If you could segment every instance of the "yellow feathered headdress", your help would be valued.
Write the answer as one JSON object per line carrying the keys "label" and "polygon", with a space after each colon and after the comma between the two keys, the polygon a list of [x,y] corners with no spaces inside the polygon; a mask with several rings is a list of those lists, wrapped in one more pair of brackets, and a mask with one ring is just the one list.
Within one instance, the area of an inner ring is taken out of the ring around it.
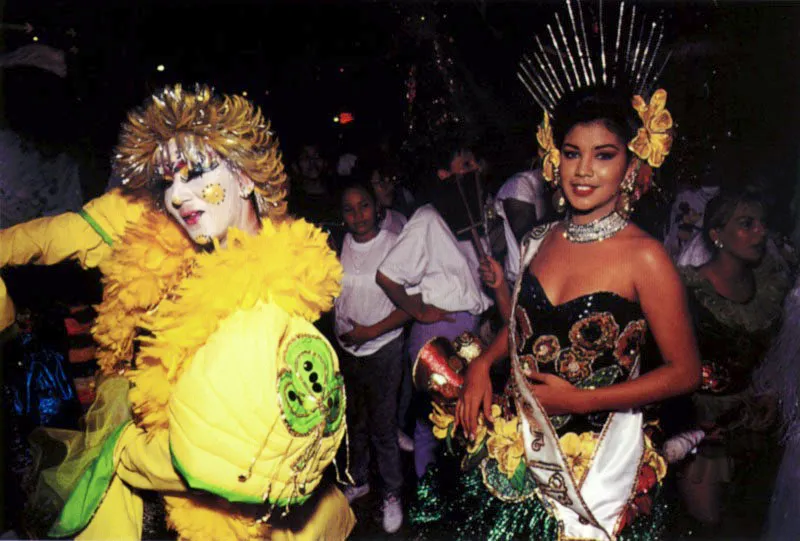
{"label": "yellow feathered headdress", "polygon": [[174,141],[180,154],[193,163],[204,163],[210,150],[227,162],[233,169],[241,172],[254,182],[258,211],[261,216],[279,220],[286,214],[287,177],[282,162],[277,140],[259,109],[241,96],[215,95],[209,87],[197,85],[194,92],[188,92],[178,85],[166,88],[154,95],[141,107],[131,112],[122,127],[119,143],[115,153],[114,167],[126,188],[136,189],[153,184],[164,177],[161,170],[170,140]]}

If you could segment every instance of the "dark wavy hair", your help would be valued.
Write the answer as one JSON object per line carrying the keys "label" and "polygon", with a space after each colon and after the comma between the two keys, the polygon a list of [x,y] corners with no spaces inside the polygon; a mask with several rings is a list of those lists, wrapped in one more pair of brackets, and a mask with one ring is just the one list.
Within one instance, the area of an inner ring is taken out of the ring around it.
{"label": "dark wavy hair", "polygon": [[[552,124],[553,128],[554,141],[558,148],[562,146],[566,134],[576,125],[598,121],[602,122],[607,129],[622,139],[627,148],[627,143],[635,137],[640,126],[641,122],[631,104],[631,94],[621,89],[612,89],[605,87],[593,87],[579,90],[565,96],[560,102],[554,111]],[[632,158],[632,153],[628,150],[628,159]]]}

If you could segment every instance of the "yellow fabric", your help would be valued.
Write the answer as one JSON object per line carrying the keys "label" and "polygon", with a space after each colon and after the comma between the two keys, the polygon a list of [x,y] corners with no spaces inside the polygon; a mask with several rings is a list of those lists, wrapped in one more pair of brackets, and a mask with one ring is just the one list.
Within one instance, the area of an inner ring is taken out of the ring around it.
{"label": "yellow fabric", "polygon": [[[252,237],[236,229],[229,230],[227,249],[216,246],[213,252],[198,252],[174,222],[161,214],[149,211],[120,238],[102,271],[106,274],[104,295],[93,332],[99,347],[99,362],[106,375],[121,372],[134,383],[129,396],[134,416],[146,443],[163,442],[171,427],[167,411],[174,391],[196,359],[215,357],[215,364],[249,383],[259,353],[266,362],[276,351],[248,351],[246,362],[239,360],[240,349],[231,350],[229,332],[241,337],[222,323],[240,314],[257,313],[258,325],[250,325],[252,336],[266,332],[274,322],[265,319],[260,307],[269,303],[285,317],[316,320],[323,311],[329,310],[340,288],[342,270],[322,231],[301,220],[277,224],[264,220],[261,233]],[[262,539],[271,537],[270,526],[256,522],[264,512],[263,507],[233,505],[218,497],[193,492],[189,495],[164,494],[169,524],[184,539]],[[330,463],[345,425],[317,448],[304,440],[296,443],[312,453],[315,473]],[[241,426],[238,422],[226,424],[233,437],[250,438],[249,426]],[[261,365],[261,390],[277,385],[277,373],[267,374]],[[272,419],[278,419],[279,405],[276,399],[270,406],[259,400]],[[211,352],[217,339],[229,345],[214,350],[214,355],[198,352],[207,345]],[[136,508],[133,501],[121,497],[120,512]],[[139,339],[136,369],[132,369],[134,337]],[[207,475],[210,467],[194,464],[192,471]],[[224,391],[235,401],[238,388]],[[249,460],[257,451],[248,446]],[[236,464],[241,469],[244,474],[249,464]],[[192,398],[202,400],[207,394],[203,393]],[[341,525],[353,524],[340,517]]]}
{"label": "yellow fabric", "polygon": [[[178,527],[182,539],[269,539],[287,541],[337,540],[347,538],[355,523],[355,518],[345,498],[336,487],[331,486],[307,509],[302,509],[304,522],[302,528],[297,529],[287,526],[272,528],[267,525],[254,526],[254,516],[237,515],[220,500],[195,494],[185,495],[186,486],[171,465],[168,436],[164,430],[151,439],[140,429],[132,425],[121,435],[115,450],[117,473],[91,522],[76,538],[80,540],[136,540],[141,538],[143,505],[135,489],[152,490],[171,493],[165,498],[170,514],[170,527]],[[219,510],[227,510],[228,522],[220,521]],[[207,518],[213,519],[209,525]]]}
{"label": "yellow fabric", "polygon": [[[71,212],[55,216],[36,219],[0,231],[0,268],[12,265],[38,264],[51,265],[69,259],[77,260],[84,268],[100,267],[111,253],[111,249],[81,215]],[[146,209],[146,205],[124,194],[119,190],[113,190],[87,203],[83,209],[115,240],[121,236],[127,227],[136,222]],[[7,327],[14,319],[14,306],[7,293],[5,285],[0,278],[0,329]]]}
{"label": "yellow fabric", "polygon": [[64,457],[58,465],[41,471],[39,482],[47,486],[38,488],[40,495],[44,497],[52,491],[60,500],[55,506],[61,507],[83,473],[99,453],[108,436],[125,421],[130,420],[130,409],[127,399],[130,381],[121,377],[110,377],[98,384],[96,399],[81,421],[84,427],[82,431],[48,428],[40,428],[34,431],[30,438],[39,466],[51,464],[53,456]]}
{"label": "yellow fabric", "polygon": [[274,528],[271,537],[272,541],[333,541],[344,540],[349,535],[356,523],[355,517],[344,495],[334,486],[330,486],[325,490],[319,502],[315,504],[314,512],[301,530],[295,532],[289,528]]}
{"label": "yellow fabric", "polygon": [[[322,436],[325,420],[306,436],[291,433],[288,424],[283,421],[277,382],[280,374],[293,369],[286,362],[286,346],[299,336],[314,336],[327,346],[334,370],[339,372],[334,349],[312,324],[302,318],[292,317],[274,304],[260,304],[249,310],[237,312],[227,319],[196,354],[191,366],[172,390],[169,407],[169,427],[173,455],[187,479],[196,479],[206,486],[189,483],[197,488],[214,487],[214,493],[236,495],[240,501],[263,501],[267,496],[270,501],[294,500],[313,491],[320,482],[324,468],[331,462],[344,435],[345,423],[341,423],[336,431],[328,436]],[[244,483],[238,477],[248,472],[253,460],[252,473]]]}
{"label": "yellow fabric", "polygon": [[0,276],[0,332],[10,327],[15,322],[15,308],[12,300],[8,295],[6,285]]}
{"label": "yellow fabric", "polygon": [[168,427],[166,407],[173,386],[190,365],[196,352],[226,318],[236,311],[250,309],[258,302],[273,302],[291,315],[314,321],[332,306],[334,297],[339,294],[342,269],[323,231],[302,220],[277,224],[264,219],[261,232],[253,237],[233,228],[228,232],[228,248],[195,253],[174,221],[156,213],[148,213],[120,242],[104,271],[106,275],[105,293],[93,333],[98,345],[98,362],[106,373],[116,372],[132,361],[134,336],[143,329],[135,370],[126,373],[135,385],[129,397],[139,425],[148,430]]}

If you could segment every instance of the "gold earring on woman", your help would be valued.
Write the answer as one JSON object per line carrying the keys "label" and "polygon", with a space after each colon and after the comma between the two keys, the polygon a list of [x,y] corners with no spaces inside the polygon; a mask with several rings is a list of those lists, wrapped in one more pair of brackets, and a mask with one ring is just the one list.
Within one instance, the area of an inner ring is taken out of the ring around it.
{"label": "gold earring on woman", "polygon": [[555,209],[557,213],[562,214],[566,211],[566,200],[563,191],[561,187],[561,179],[560,172],[559,168],[554,168],[554,179],[553,183],[556,187],[553,197],[553,204]]}
{"label": "gold earring on woman", "polygon": [[615,210],[623,217],[628,220],[633,210],[633,197],[636,179],[639,169],[638,165],[628,171],[620,186],[621,193]]}

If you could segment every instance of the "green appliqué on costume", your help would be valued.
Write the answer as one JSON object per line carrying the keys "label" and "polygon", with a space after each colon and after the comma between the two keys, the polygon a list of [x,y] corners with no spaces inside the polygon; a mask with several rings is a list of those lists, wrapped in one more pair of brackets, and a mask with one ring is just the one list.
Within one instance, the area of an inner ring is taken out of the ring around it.
{"label": "green appliqu\u00e9 on costume", "polygon": [[318,336],[302,335],[293,339],[286,349],[285,359],[289,369],[281,372],[278,384],[285,422],[290,431],[301,436],[307,435],[320,425],[324,425],[323,435],[327,436],[337,431],[341,424],[344,416],[343,401],[343,377],[335,371],[332,352],[329,345]]}
{"label": "green appliqu\u00e9 on costume", "polygon": [[504,473],[499,470],[497,461],[493,459],[487,459],[482,463],[480,468],[484,482],[493,496],[505,502],[520,502],[534,497],[535,493],[536,483],[527,466],[526,460],[521,460],[512,477],[510,478]]}
{"label": "green appliqu\u00e9 on costume", "polygon": [[48,532],[49,537],[65,537],[72,536],[81,531],[88,525],[100,505],[115,474],[116,468],[114,461],[114,450],[121,435],[131,422],[127,421],[113,431],[105,442],[98,456],[84,473],[67,499],[58,519]]}
{"label": "green appliqu\u00e9 on costume", "polygon": [[[240,493],[214,485],[201,478],[191,474],[180,462],[173,452],[170,443],[170,453],[173,466],[185,480],[188,486],[195,490],[204,491],[213,494],[233,503],[256,504],[262,504],[265,500],[257,496],[250,494]],[[311,494],[301,496],[290,496],[286,498],[274,499],[267,499],[269,503],[277,506],[301,504],[310,498]]]}
{"label": "green appliqu\u00e9 on costume", "polygon": [[113,239],[83,208],[77,212],[95,231],[108,246],[113,246]]}

